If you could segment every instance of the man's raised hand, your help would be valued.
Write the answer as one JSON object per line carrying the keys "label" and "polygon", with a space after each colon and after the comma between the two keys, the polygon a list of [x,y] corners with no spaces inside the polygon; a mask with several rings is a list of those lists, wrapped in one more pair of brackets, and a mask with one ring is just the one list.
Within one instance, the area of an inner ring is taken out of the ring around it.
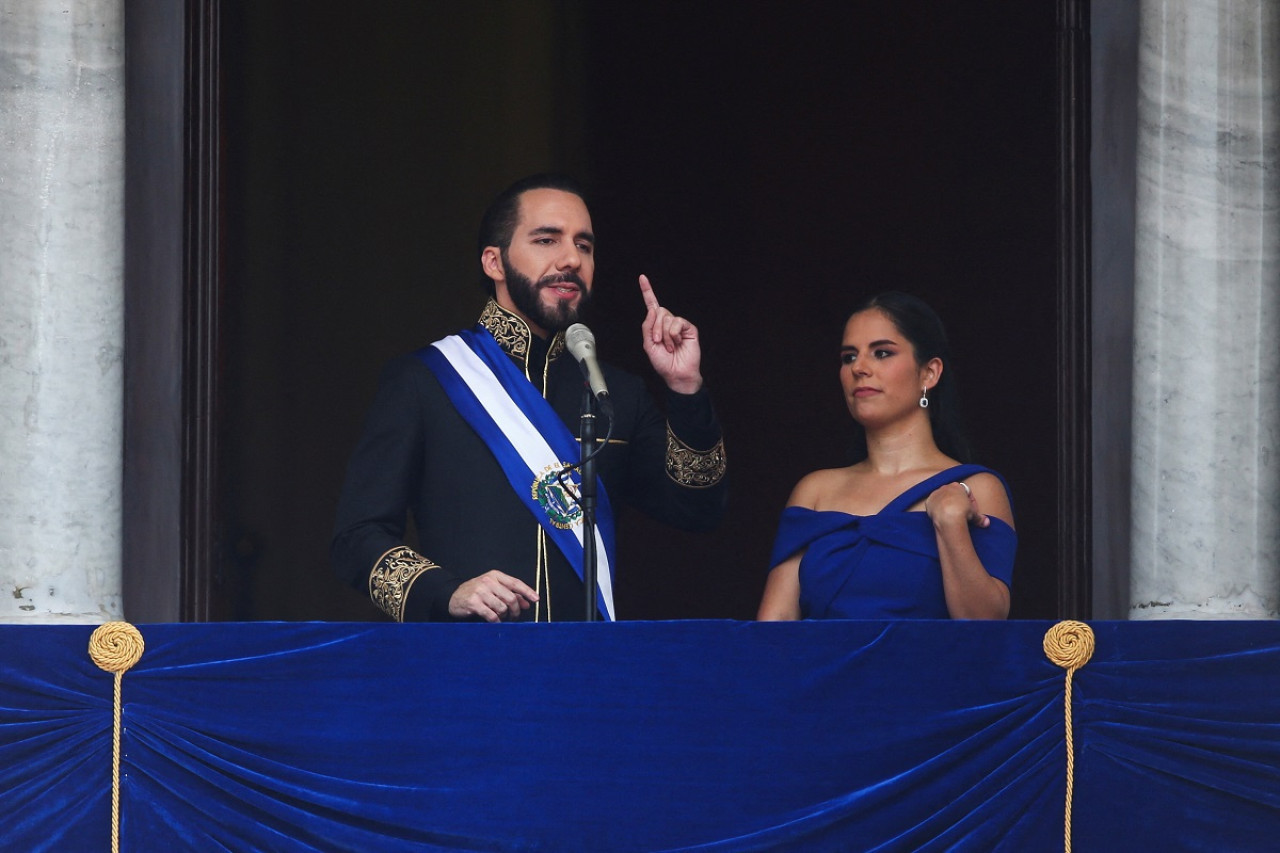
{"label": "man's raised hand", "polygon": [[639,275],[639,285],[647,310],[642,328],[644,349],[654,369],[670,389],[678,393],[690,394],[700,390],[702,383],[700,368],[701,355],[697,328],[686,319],[676,316],[661,306],[646,275]]}

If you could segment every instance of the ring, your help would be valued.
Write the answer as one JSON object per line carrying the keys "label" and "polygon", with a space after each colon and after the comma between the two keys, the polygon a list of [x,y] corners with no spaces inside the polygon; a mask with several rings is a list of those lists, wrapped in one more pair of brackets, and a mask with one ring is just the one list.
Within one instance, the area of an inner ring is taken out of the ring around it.
{"label": "ring", "polygon": [[967,484],[963,482],[958,482],[965,491],[967,496],[971,497],[972,496],[970,488]]}

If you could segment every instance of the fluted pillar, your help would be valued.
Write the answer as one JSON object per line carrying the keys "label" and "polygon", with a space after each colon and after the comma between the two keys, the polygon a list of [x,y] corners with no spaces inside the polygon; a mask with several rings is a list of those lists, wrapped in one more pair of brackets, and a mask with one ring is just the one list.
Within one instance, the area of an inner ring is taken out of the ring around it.
{"label": "fluted pillar", "polygon": [[123,299],[124,0],[0,0],[0,622],[95,622],[120,617]]}
{"label": "fluted pillar", "polygon": [[1280,0],[1144,0],[1141,9],[1133,432],[1131,618],[1276,618],[1280,602],[1280,166],[1277,62],[1280,57]]}

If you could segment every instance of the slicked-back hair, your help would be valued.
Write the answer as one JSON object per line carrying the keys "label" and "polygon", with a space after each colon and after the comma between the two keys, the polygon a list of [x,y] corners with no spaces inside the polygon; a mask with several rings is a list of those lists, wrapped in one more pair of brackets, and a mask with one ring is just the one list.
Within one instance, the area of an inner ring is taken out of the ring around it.
{"label": "slicked-back hair", "polygon": [[[528,176],[516,181],[496,196],[489,205],[482,216],[478,237],[477,258],[490,246],[498,247],[505,254],[509,247],[519,220],[521,196],[528,191],[540,189],[553,189],[576,195],[586,203],[586,198],[579,184],[568,175],[547,172]],[[481,270],[481,283],[490,297],[495,294],[495,283]]]}

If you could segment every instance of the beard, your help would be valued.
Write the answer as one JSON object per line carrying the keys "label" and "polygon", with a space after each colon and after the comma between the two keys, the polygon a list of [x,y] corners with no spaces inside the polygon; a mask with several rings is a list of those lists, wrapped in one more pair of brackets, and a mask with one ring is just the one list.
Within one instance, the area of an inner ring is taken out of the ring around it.
{"label": "beard", "polygon": [[[504,250],[502,259],[508,294],[516,308],[528,319],[541,328],[551,333],[563,330],[577,321],[590,301],[590,295],[582,279],[574,272],[544,276],[535,283],[517,270],[510,264]],[[556,300],[549,306],[540,299],[541,290],[561,283],[574,283],[579,289],[579,299],[573,304],[563,300]]]}

